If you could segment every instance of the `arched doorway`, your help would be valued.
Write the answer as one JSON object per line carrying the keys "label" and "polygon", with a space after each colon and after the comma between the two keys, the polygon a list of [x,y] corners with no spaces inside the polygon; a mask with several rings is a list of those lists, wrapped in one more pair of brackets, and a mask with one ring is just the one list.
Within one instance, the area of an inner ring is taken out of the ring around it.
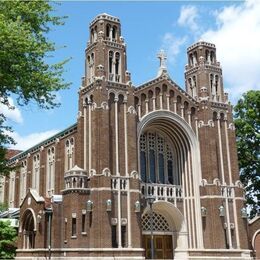
{"label": "arched doorway", "polygon": [[143,246],[145,250],[145,255],[146,259],[151,259],[151,216],[153,216],[153,233],[154,255],[155,259],[173,259],[178,256],[180,250],[182,253],[181,257],[185,257],[186,255],[185,251],[187,251],[187,236],[186,225],[182,214],[172,203],[164,201],[156,201],[153,206],[153,214],[151,215],[150,209],[148,206],[144,211],[142,218],[142,234]]}
{"label": "arched doorway", "polygon": [[260,259],[260,229],[258,229],[254,234],[252,240],[252,246],[255,254],[255,258],[258,259]]}
{"label": "arched doorway", "polygon": [[[201,178],[200,152],[198,139],[195,133],[189,124],[180,116],[170,111],[160,110],[147,113],[141,120],[138,125],[139,170],[141,177],[141,192],[143,199],[150,196],[155,198],[154,208],[158,210],[158,213],[165,217],[170,224],[171,230],[166,232],[172,232],[172,245],[173,252],[172,257],[180,258],[184,258],[187,253],[187,248],[203,248],[202,224],[201,219],[199,187]],[[182,229],[185,222],[185,230]],[[161,209],[157,208],[161,204]],[[164,232],[164,236],[169,235]],[[169,238],[163,237],[164,240]],[[163,244],[162,246],[168,247]],[[165,242],[166,244],[171,242]]]}
{"label": "arched doorway", "polygon": [[35,247],[35,241],[36,227],[36,223],[34,211],[31,209],[27,209],[24,213],[22,219],[22,224],[23,242],[23,248],[28,249],[36,248]]}

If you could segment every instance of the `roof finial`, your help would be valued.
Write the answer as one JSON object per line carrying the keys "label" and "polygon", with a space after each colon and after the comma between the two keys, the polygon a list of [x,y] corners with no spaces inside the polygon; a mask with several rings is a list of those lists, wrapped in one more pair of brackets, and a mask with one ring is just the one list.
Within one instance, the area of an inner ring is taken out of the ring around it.
{"label": "roof finial", "polygon": [[158,71],[158,75],[157,75],[158,77],[162,75],[163,73],[167,73],[167,69],[166,64],[167,56],[164,50],[160,50],[158,54],[157,55],[158,59],[159,57],[160,62],[160,66]]}

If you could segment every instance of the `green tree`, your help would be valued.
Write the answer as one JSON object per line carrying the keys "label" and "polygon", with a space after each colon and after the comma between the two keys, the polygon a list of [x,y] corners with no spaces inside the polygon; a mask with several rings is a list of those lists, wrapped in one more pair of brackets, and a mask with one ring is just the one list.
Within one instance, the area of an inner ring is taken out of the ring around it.
{"label": "green tree", "polygon": [[4,116],[0,114],[0,175],[8,175],[9,171],[13,169],[12,168],[8,166],[8,161],[6,157],[7,148],[6,150],[5,146],[7,145],[14,144],[14,140],[9,136],[8,136],[7,132],[12,130],[10,128],[4,125],[5,119],[5,117]]}
{"label": "green tree", "polygon": [[[54,16],[54,5],[58,3],[41,0],[35,1],[27,1],[13,0],[11,1],[1,1],[0,4],[0,103],[11,108],[8,99],[11,95],[16,98],[18,105],[26,105],[30,102],[34,102],[41,108],[49,109],[58,105],[55,93],[56,91],[67,88],[69,84],[65,82],[62,76],[64,69],[64,64],[69,60],[65,60],[54,64],[50,64],[52,54],[57,48],[54,42],[50,41],[47,36],[52,27],[64,24],[64,17]],[[6,133],[7,128],[4,124],[5,119],[0,110],[0,173],[6,170],[5,151],[5,147],[14,141]]]}
{"label": "green tree", "polygon": [[15,255],[16,245],[17,231],[10,225],[10,221],[1,221],[0,219],[0,259],[13,259]]}
{"label": "green tree", "polygon": [[8,105],[8,97],[11,93],[17,95],[17,100],[19,105],[26,105],[30,101],[35,100],[40,107],[47,108],[52,108],[57,105],[55,98],[55,91],[69,87],[62,78],[62,74],[64,70],[64,65],[66,61],[50,65],[46,61],[56,49],[56,45],[47,38],[47,34],[50,30],[52,25],[63,25],[63,17],[53,16],[53,3],[51,4],[47,1],[40,0],[38,1],[24,1],[14,0],[12,1],[1,1],[0,6],[0,95],[2,103]]}
{"label": "green tree", "polygon": [[252,90],[245,93],[234,108],[234,120],[236,128],[237,143],[238,153],[238,157],[240,172],[240,178],[246,189],[246,194],[247,204],[250,210],[250,217],[255,216],[260,209],[260,153],[259,155],[260,147],[260,115],[259,111],[260,107],[260,90],[254,91]]}

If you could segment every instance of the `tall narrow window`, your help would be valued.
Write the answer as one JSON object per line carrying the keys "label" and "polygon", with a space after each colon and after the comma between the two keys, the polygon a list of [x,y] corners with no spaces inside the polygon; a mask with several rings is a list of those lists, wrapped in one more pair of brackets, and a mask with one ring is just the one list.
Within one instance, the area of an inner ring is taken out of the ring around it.
{"label": "tall narrow window", "polygon": [[116,77],[115,81],[118,82],[120,81],[120,54],[117,52],[115,55],[115,71]]}
{"label": "tall narrow window", "polygon": [[218,89],[219,79],[218,75],[215,75],[215,90],[216,96],[218,93]]}
{"label": "tall narrow window", "polygon": [[65,218],[64,221],[64,243],[67,243],[67,218]]}
{"label": "tall narrow window", "polygon": [[192,52],[189,56],[189,61],[190,65],[193,65],[193,56]]}
{"label": "tall narrow window", "polygon": [[147,181],[146,176],[146,153],[143,151],[141,151],[140,160],[141,158],[141,176],[142,180],[146,181],[145,182]]}
{"label": "tall narrow window", "polygon": [[72,231],[71,236],[74,237],[78,234],[75,232],[77,232],[76,225],[76,217],[72,217]]}
{"label": "tall narrow window", "polygon": [[193,64],[196,65],[198,60],[197,56],[197,52],[195,51],[193,55]]}
{"label": "tall narrow window", "polygon": [[150,177],[150,181],[155,183],[156,182],[155,165],[155,135],[153,133],[149,133],[148,136],[149,152],[149,163]]}
{"label": "tall narrow window", "polygon": [[3,203],[5,200],[5,178],[6,180],[5,176],[0,176],[0,203]]}
{"label": "tall narrow window", "polygon": [[141,176],[142,180],[147,181],[146,178],[146,135],[142,134],[140,138],[140,164]]}
{"label": "tall narrow window", "polygon": [[27,182],[26,184],[27,180],[27,162],[26,160],[22,162],[20,172],[20,202],[22,202],[26,194]]}
{"label": "tall narrow window", "polygon": [[192,97],[193,95],[193,87],[192,80],[190,77],[188,80],[188,84],[190,91]]}
{"label": "tall narrow window", "polygon": [[210,74],[210,84],[211,94],[214,94],[213,83],[213,76],[214,75]]}
{"label": "tall narrow window", "polygon": [[214,63],[215,61],[215,55],[213,51],[211,51],[210,54],[210,59],[211,63]]}
{"label": "tall narrow window", "polygon": [[126,226],[121,226],[121,239],[122,247],[126,247]]}
{"label": "tall narrow window", "polygon": [[209,63],[210,63],[210,55],[208,50],[206,50],[205,53],[206,62]]}
{"label": "tall narrow window", "polygon": [[[10,208],[14,207],[14,200],[15,196],[14,198],[15,192],[15,173],[13,170],[10,174],[9,183],[9,197],[8,195],[9,199],[8,197],[9,201],[9,206]],[[22,186],[20,183],[20,190]],[[21,197],[21,190],[20,192],[20,199]]]}
{"label": "tall narrow window", "polygon": [[168,180],[170,184],[173,184],[173,168],[172,161],[170,160],[168,160],[167,165],[168,169],[167,167],[168,173]]}
{"label": "tall narrow window", "polygon": [[66,140],[65,145],[65,171],[67,171],[71,169],[74,165],[75,158],[74,151],[74,138],[69,138],[71,139]]}
{"label": "tall narrow window", "polygon": [[110,34],[110,28],[112,27],[108,24],[106,27],[106,37],[109,38]]}
{"label": "tall narrow window", "polygon": [[159,181],[160,183],[164,183],[165,179],[164,181],[164,139],[162,137],[158,137],[157,140],[157,149],[159,154],[158,156],[158,160],[159,176]]}
{"label": "tall narrow window", "polygon": [[113,56],[114,56],[112,51],[109,51],[109,73],[113,73],[112,69],[113,63]]}
{"label": "tall narrow window", "polygon": [[112,246],[112,248],[116,248],[118,247],[117,240],[117,227],[116,225],[112,225],[111,228],[112,229],[111,232]]}
{"label": "tall narrow window", "polygon": [[115,26],[113,26],[112,33],[112,38],[115,39],[116,39],[117,29],[117,27]]}
{"label": "tall narrow window", "polygon": [[86,234],[86,211],[83,211],[82,209],[82,218],[81,225],[82,229],[81,230],[82,234]]}
{"label": "tall narrow window", "polygon": [[52,147],[48,149],[47,154],[47,163],[46,168],[47,166],[46,183],[46,194],[47,196],[51,196],[54,194],[55,180],[55,149],[56,148]]}
{"label": "tall narrow window", "polygon": [[149,150],[149,154],[150,166],[150,178],[151,182],[155,183],[156,182],[155,167],[155,157],[154,150]]}
{"label": "tall narrow window", "polygon": [[40,173],[40,155],[38,154],[36,155],[34,155],[33,160],[33,165],[32,182],[32,188],[37,190],[39,192]]}
{"label": "tall narrow window", "polygon": [[91,43],[95,42],[94,41],[94,31],[92,27],[91,32]]}

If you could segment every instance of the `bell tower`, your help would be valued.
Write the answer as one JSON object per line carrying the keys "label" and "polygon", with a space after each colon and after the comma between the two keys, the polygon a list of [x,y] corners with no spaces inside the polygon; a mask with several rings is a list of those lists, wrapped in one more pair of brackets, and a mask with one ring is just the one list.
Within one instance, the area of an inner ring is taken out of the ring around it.
{"label": "bell tower", "polygon": [[188,63],[185,68],[185,77],[186,91],[194,98],[198,100],[201,98],[207,97],[209,101],[224,103],[227,101],[226,95],[223,89],[222,68],[216,58],[216,49],[215,45],[204,41],[200,41],[187,48]]}
{"label": "bell tower", "polygon": [[[139,212],[135,213],[134,205],[140,202],[139,181],[137,169],[136,128],[137,115],[134,105],[134,89],[131,83],[130,75],[126,67],[126,45],[122,36],[120,20],[113,16],[106,14],[99,14],[90,24],[89,39],[85,53],[85,72],[79,92],[78,128],[81,151],[77,159],[79,165],[89,178],[88,185],[92,189],[87,199],[92,206],[91,213],[93,215],[92,226],[88,231],[90,248],[110,248],[111,255],[121,255],[128,254],[140,256],[143,252],[140,250],[141,242],[140,230],[138,229],[139,221]],[[100,256],[100,252],[96,254]]]}
{"label": "bell tower", "polygon": [[85,65],[86,85],[90,85],[98,74],[98,69],[99,71],[101,67],[104,71],[104,74],[101,76],[104,76],[106,80],[113,82],[126,83],[125,73],[126,71],[126,45],[124,39],[121,35],[121,29],[120,20],[117,18],[104,13],[97,16],[90,24],[90,38],[87,45],[86,54]]}

